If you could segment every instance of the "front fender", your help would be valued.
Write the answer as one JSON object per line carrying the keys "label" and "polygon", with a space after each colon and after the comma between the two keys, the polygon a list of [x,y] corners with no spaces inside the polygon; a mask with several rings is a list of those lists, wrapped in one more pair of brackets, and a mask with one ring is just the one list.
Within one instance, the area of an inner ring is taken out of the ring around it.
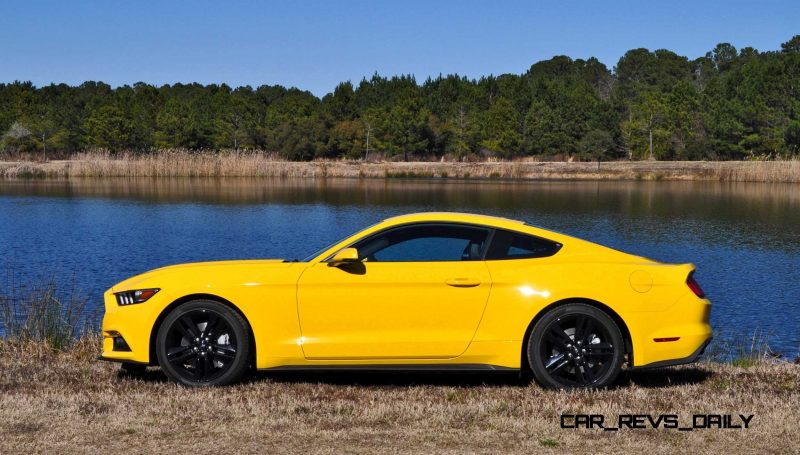
{"label": "front fender", "polygon": [[[151,357],[151,343],[160,320],[178,304],[191,300],[193,296],[226,302],[239,311],[250,325],[257,355],[256,364],[260,367],[269,363],[261,353],[268,353],[268,358],[296,357],[299,350],[300,330],[296,307],[296,281],[306,264],[300,263],[255,263],[251,260],[211,267],[169,268],[143,274],[118,284],[104,293],[105,313],[103,320],[103,359],[154,364],[157,360]],[[161,288],[160,292],[144,303],[122,306],[117,305],[114,292],[149,287]],[[113,336],[122,336],[130,348],[130,351],[113,350]]]}

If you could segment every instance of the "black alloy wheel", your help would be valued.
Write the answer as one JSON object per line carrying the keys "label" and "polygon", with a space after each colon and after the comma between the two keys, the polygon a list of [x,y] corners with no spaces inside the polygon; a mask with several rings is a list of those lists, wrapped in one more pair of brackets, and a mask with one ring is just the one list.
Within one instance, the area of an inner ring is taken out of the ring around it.
{"label": "black alloy wheel", "polygon": [[158,362],[165,374],[173,380],[182,384],[193,387],[226,385],[238,381],[247,369],[250,353],[248,326],[240,314],[227,306],[213,301],[199,300],[185,303],[170,312],[161,325],[157,337],[157,354]]}
{"label": "black alloy wheel", "polygon": [[613,320],[603,311],[587,304],[574,303],[558,307],[550,311],[537,322],[530,336],[527,348],[528,360],[537,381],[545,387],[554,388],[601,388],[610,385],[616,378],[620,371],[624,358],[624,341],[619,328]]}

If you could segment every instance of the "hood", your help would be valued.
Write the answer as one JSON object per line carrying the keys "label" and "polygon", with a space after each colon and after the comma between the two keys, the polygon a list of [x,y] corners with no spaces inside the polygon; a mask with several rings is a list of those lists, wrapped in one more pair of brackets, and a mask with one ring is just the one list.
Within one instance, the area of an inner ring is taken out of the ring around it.
{"label": "hood", "polygon": [[[248,270],[259,269],[264,267],[289,266],[296,264],[282,259],[259,259],[257,260],[232,260],[189,263],[166,266],[151,270],[119,282],[111,287],[111,292],[116,292],[147,287],[160,287],[159,279],[163,277],[172,277],[182,275],[193,278],[224,275],[232,272],[238,275]],[[241,273],[238,269],[242,269]]]}
{"label": "hood", "polygon": [[254,266],[265,264],[282,263],[287,262],[283,259],[254,259],[250,260],[234,260],[212,261],[185,263],[166,266],[151,270],[145,273],[170,270],[197,268],[219,267],[249,265]]}

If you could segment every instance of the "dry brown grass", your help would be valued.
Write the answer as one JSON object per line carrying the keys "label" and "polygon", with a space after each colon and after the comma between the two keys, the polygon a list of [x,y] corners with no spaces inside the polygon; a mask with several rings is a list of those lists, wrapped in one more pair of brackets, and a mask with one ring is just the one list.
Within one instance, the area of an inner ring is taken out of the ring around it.
{"label": "dry brown grass", "polygon": [[[189,451],[247,453],[311,452],[316,453],[528,453],[542,451],[585,453],[736,453],[793,452],[799,447],[800,365],[762,361],[748,368],[712,363],[657,371],[627,373],[616,389],[593,392],[546,391],[511,377],[497,376],[366,374],[263,374],[240,386],[211,390],[191,390],[166,382],[156,369],[139,380],[119,376],[115,365],[92,360],[99,347],[97,339],[85,338],[67,352],[52,351],[40,343],[0,343],[0,453],[67,453],[104,451],[108,453],[181,453]],[[755,414],[750,430],[624,430],[614,433],[593,430],[568,430],[558,428],[561,413],[594,413],[615,416],[622,413],[675,413],[688,420],[695,413]]]}
{"label": "dry brown grass", "polygon": [[79,154],[68,160],[43,163],[29,162],[0,162],[0,177],[13,178],[124,177],[304,177],[392,178],[415,177],[505,179],[530,179],[695,180],[748,181],[767,182],[800,182],[800,160],[772,161],[683,162],[634,161],[593,163],[589,162],[535,162],[531,161],[462,163],[458,162],[385,162],[335,161],[291,162],[279,160],[274,154],[255,152],[244,152],[197,153],[177,150],[145,155],[125,154],[114,156],[99,152]]}

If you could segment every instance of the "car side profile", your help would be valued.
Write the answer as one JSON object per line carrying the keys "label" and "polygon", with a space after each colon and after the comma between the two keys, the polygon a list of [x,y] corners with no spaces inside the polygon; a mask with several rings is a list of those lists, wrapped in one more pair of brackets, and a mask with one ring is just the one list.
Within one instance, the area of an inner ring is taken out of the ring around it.
{"label": "car side profile", "polygon": [[693,277],[692,264],[665,264],[509,219],[460,213],[422,213],[393,217],[352,235],[300,261],[272,260],[242,260],[183,264],[153,270],[116,284],[104,294],[105,303],[103,359],[121,362],[128,371],[158,364],[168,377],[189,387],[234,384],[251,366],[259,370],[312,369],[422,369],[530,371],[541,385],[554,388],[604,387],[614,382],[624,363],[630,368],[670,366],[695,361],[711,339],[710,303]]}

